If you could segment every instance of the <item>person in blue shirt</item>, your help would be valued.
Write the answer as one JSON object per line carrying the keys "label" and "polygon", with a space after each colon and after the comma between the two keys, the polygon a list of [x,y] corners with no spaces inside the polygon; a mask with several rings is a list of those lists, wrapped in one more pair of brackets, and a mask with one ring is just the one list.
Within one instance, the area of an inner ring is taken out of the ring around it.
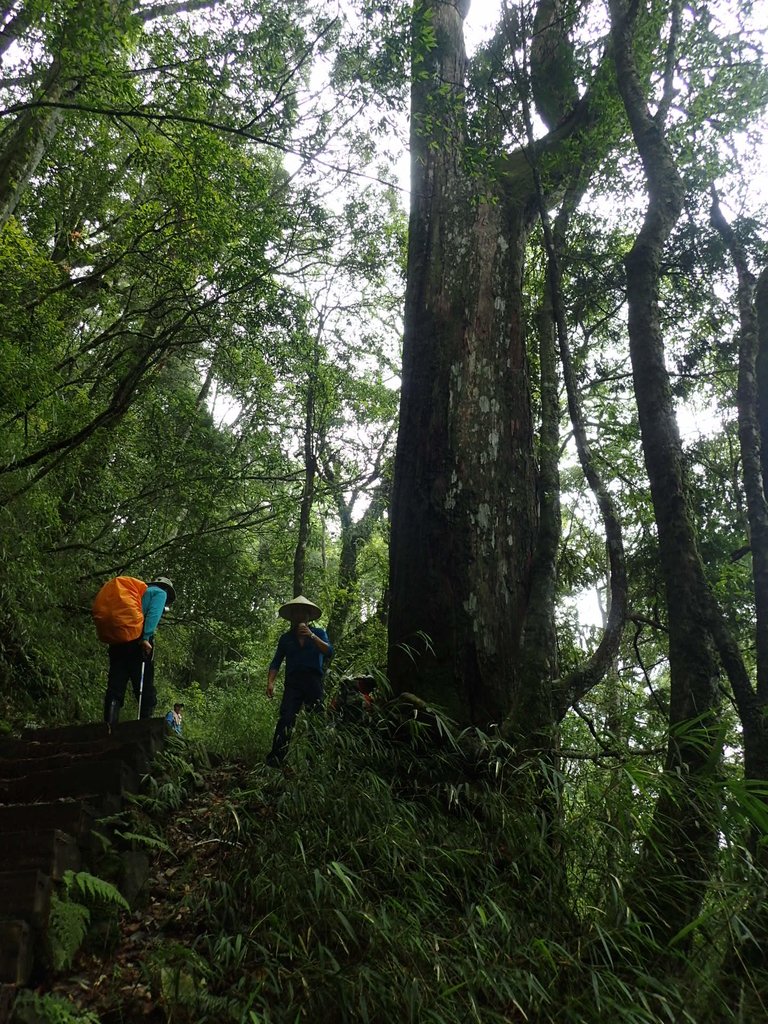
{"label": "person in blue shirt", "polygon": [[168,712],[165,719],[170,728],[178,735],[181,736],[183,731],[182,714],[185,705],[181,703],[175,703],[172,710]]}
{"label": "person in blue shirt", "polygon": [[266,693],[269,699],[274,698],[274,683],[282,663],[286,662],[284,690],[271,750],[267,757],[267,764],[278,767],[286,755],[291,732],[299,712],[304,705],[309,712],[320,712],[323,705],[323,674],[325,661],[333,655],[333,648],[324,629],[309,626],[309,622],[320,617],[321,609],[301,594],[279,608],[279,615],[291,622],[291,628],[280,636],[275,654],[269,666]]}
{"label": "person in blue shirt", "polygon": [[127,685],[130,680],[139,708],[139,718],[150,718],[157,703],[157,698],[154,683],[154,636],[161,617],[166,608],[172,604],[176,595],[172,581],[165,577],[158,577],[147,586],[141,601],[143,620],[141,635],[136,639],[123,643],[110,645],[108,649],[109,667],[104,715],[105,721],[111,725],[117,722],[125,697]]}

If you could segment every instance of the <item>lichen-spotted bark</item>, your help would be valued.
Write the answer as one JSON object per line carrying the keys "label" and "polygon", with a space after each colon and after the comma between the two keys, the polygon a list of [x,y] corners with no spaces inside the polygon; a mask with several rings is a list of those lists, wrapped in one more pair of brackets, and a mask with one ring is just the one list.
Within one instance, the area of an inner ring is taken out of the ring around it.
{"label": "lichen-spotted bark", "polygon": [[[392,499],[390,639],[389,673],[396,692],[408,689],[443,706],[460,721],[486,726],[497,721],[519,750],[541,748],[566,710],[562,685],[555,700],[556,653],[551,586],[532,586],[534,558],[539,583],[554,578],[557,543],[540,543],[538,470],[535,461],[528,368],[522,321],[524,248],[541,203],[554,203],[577,177],[585,177],[612,139],[612,122],[601,118],[612,77],[609,61],[600,63],[585,94],[563,81],[573,63],[562,60],[569,48],[569,15],[559,0],[540,0],[535,42],[530,46],[530,85],[536,108],[550,131],[543,137],[492,158],[481,172],[467,158],[464,127],[466,59],[461,31],[468,1],[422,0],[415,5],[411,136],[412,188],[400,425]],[[621,634],[621,623],[580,679],[581,693],[596,682]],[[509,56],[519,43],[518,20],[507,11],[498,25],[495,41]],[[522,102],[520,93],[507,83],[502,105]],[[544,642],[549,649],[533,659],[531,647]]]}
{"label": "lichen-spotted bark", "polygon": [[463,99],[465,60],[461,25],[468,6],[427,2],[416,11],[414,37],[419,48],[429,27],[435,45],[417,55],[412,93],[412,191],[400,423],[392,504],[390,650],[389,673],[396,690],[412,689],[441,704],[460,720],[484,724],[501,720],[511,705],[516,685],[515,669],[527,599],[529,570],[537,523],[536,483],[528,370],[521,320],[523,254],[534,205],[498,190],[491,203],[479,197],[498,187],[472,179],[463,169]]}

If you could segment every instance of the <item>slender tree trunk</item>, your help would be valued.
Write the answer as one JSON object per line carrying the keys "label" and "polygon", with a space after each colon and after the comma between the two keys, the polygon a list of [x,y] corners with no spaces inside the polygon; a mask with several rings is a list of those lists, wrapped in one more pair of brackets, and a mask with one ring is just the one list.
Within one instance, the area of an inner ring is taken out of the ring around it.
{"label": "slender tree trunk", "polygon": [[524,721],[529,750],[546,755],[552,748],[555,719],[551,682],[558,677],[557,636],[555,618],[557,583],[557,559],[562,531],[560,511],[559,440],[560,405],[558,391],[557,348],[551,291],[547,289],[537,320],[541,377],[541,423],[539,449],[540,484],[539,491],[539,510],[540,524],[532,561],[529,603],[521,645],[521,672],[527,682],[513,708],[506,730],[514,742],[520,739],[517,722]]}
{"label": "slender tree trunk", "polygon": [[355,492],[351,500],[347,500],[339,488],[335,487],[335,496],[341,529],[341,544],[336,595],[328,621],[328,631],[335,644],[341,639],[353,608],[358,600],[358,557],[361,547],[369,540],[376,525],[381,519],[388,502],[389,482],[384,479],[379,482],[364,513],[356,524],[352,517],[352,512],[360,492]]}
{"label": "slender tree trunk", "polygon": [[[768,499],[768,267],[759,276],[755,291],[755,301],[758,324],[758,345],[756,357],[757,397],[757,409],[761,449],[761,464],[764,496]],[[768,703],[768,689],[760,695]]]}
{"label": "slender tree trunk", "polygon": [[[626,905],[621,888],[612,881],[622,877],[630,852],[632,837],[632,826],[633,784],[628,773],[622,770],[614,773],[612,782],[605,794],[605,827],[606,873],[610,883],[605,887],[604,904],[609,920],[618,928],[626,918]],[[603,688],[606,709],[605,730],[613,747],[621,748],[625,741],[623,705],[618,662],[616,659],[605,677]],[[598,596],[604,631],[608,629],[610,607],[604,608]],[[608,590],[610,602],[610,585]]]}
{"label": "slender tree trunk", "polygon": [[[534,170],[547,263],[547,308],[556,336],[571,423],[579,461],[586,480],[595,496],[604,523],[610,570],[610,608],[601,640],[596,650],[571,672],[566,679],[559,680],[550,699],[554,722],[560,722],[569,708],[602,679],[609,670],[618,651],[626,618],[628,588],[621,522],[612,496],[599,473],[589,440],[571,354],[564,296],[562,266],[569,223],[584,190],[588,174],[577,174],[573,186],[567,190],[553,229],[546,206],[539,170],[534,163]],[[542,352],[540,359],[542,371],[542,444],[540,448],[541,486],[544,495],[559,482],[546,467],[546,459],[544,426],[548,415],[546,390],[548,377],[553,373]],[[550,545],[546,556],[552,561],[551,572],[555,574],[557,550]],[[536,613],[535,572],[534,568],[534,587],[529,608],[529,618]],[[546,598],[551,601],[550,614],[554,623],[554,608],[556,593],[554,586]],[[542,505],[542,525],[539,533],[547,530],[546,514]],[[526,110],[529,137],[532,141],[532,127]],[[548,444],[557,441],[553,435]],[[538,642],[533,636],[531,646]]]}
{"label": "slender tree trunk", "polygon": [[729,249],[737,272],[738,286],[737,290],[740,321],[739,364],[737,395],[739,435],[751,554],[756,616],[756,634],[757,692],[768,696],[768,505],[766,501],[762,466],[758,382],[758,353],[759,349],[758,316],[755,300],[755,280],[748,268],[746,254],[723,216],[715,197],[712,209],[712,222]]}
{"label": "slender tree trunk", "polygon": [[354,591],[357,580],[357,540],[349,509],[342,502],[337,500],[341,531],[341,545],[335,598],[328,620],[328,633],[333,639],[336,644],[343,634],[355,597]]}
{"label": "slender tree trunk", "polygon": [[304,592],[306,568],[306,556],[309,540],[311,514],[314,501],[317,464],[314,448],[314,385],[311,380],[308,385],[307,405],[305,412],[304,439],[304,463],[305,469],[299,515],[298,532],[293,565],[293,597]]}
{"label": "slender tree trunk", "polygon": [[[737,403],[740,441],[751,553],[755,604],[755,638],[757,682],[754,688],[742,662],[738,649],[713,602],[712,614],[714,634],[731,681],[743,731],[745,777],[757,800],[766,805],[764,784],[768,779],[768,618],[768,506],[766,502],[765,449],[768,444],[768,434],[764,433],[765,397],[760,388],[768,383],[765,377],[768,347],[768,271],[764,270],[757,282],[749,270],[745,251],[723,216],[715,195],[711,214],[713,223],[728,247],[737,270],[740,325],[739,368]],[[768,868],[768,848],[760,841],[765,831],[756,822],[752,831],[752,851],[759,863]]]}
{"label": "slender tree trunk", "polygon": [[658,531],[661,565],[665,582],[669,630],[669,658],[671,683],[670,730],[665,776],[629,903],[652,924],[659,939],[673,935],[697,915],[715,855],[717,836],[716,806],[709,783],[716,771],[722,742],[717,720],[717,688],[718,668],[709,627],[709,594],[694,531],[680,438],[665,360],[658,299],[661,254],[682,210],[683,186],[661,126],[649,113],[634,58],[634,19],[621,0],[611,0],[611,17],[619,88],[645,172],[649,201],[643,225],[626,259],[629,342],[642,443]]}
{"label": "slender tree trunk", "polygon": [[[30,181],[57,132],[63,115],[63,110],[50,107],[28,109],[19,115],[16,121],[3,136],[3,147],[0,153],[0,231],[14,213]],[[65,97],[73,87],[73,83],[63,81],[59,59],[55,57],[47,75],[40,98],[53,104]]]}

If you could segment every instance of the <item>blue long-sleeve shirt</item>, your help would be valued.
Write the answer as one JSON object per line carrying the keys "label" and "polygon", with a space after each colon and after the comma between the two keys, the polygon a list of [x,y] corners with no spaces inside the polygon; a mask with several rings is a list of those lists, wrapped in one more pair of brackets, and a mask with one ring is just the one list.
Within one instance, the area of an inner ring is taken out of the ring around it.
{"label": "blue long-sleeve shirt", "polygon": [[280,636],[275,654],[269,666],[269,670],[278,671],[284,659],[286,663],[286,677],[298,671],[313,671],[322,675],[324,660],[333,656],[333,649],[327,634],[324,629],[310,626],[312,632],[328,645],[328,651],[322,654],[308,637],[303,647],[294,633],[291,629]]}
{"label": "blue long-sleeve shirt", "polygon": [[149,585],[142,597],[142,611],[144,618],[141,640],[152,640],[166,604],[167,594],[163,588]]}

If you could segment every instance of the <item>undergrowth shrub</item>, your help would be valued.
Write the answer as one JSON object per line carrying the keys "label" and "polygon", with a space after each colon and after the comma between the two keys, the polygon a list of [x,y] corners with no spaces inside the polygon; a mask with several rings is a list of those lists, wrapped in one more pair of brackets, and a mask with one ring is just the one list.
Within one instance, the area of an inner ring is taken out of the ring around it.
{"label": "undergrowth shrub", "polygon": [[[282,771],[260,764],[230,776],[247,780],[218,803],[201,844],[216,855],[178,865],[176,918],[194,922],[194,929],[156,935],[142,949],[141,970],[157,1007],[175,1024],[292,1024],[304,1020],[333,1024],[445,1024],[534,1022],[538,1024],[749,1024],[764,1017],[768,977],[752,927],[765,903],[766,879],[741,845],[723,846],[720,876],[707,895],[700,919],[668,946],[661,946],[621,903],[621,878],[609,879],[617,895],[598,904],[599,879],[589,866],[598,850],[593,832],[585,843],[586,809],[563,798],[563,786],[578,784],[549,765],[521,760],[504,741],[469,730],[459,734],[442,719],[403,715],[402,705],[388,701],[363,726],[301,715]],[[198,744],[174,740],[153,765],[153,781],[116,834],[150,851],[164,849],[157,816],[170,820],[192,790],[205,782]],[[547,813],[572,805],[581,807],[552,830]],[[733,835],[748,824],[744,817],[733,822]]]}
{"label": "undergrowth shrub", "polygon": [[558,782],[552,771],[534,763],[520,764],[505,743],[470,731],[455,738],[448,726],[394,723],[383,716],[366,728],[300,720],[284,772],[258,766],[245,790],[231,795],[237,810],[221,840],[217,871],[201,879],[189,901],[201,933],[193,949],[171,945],[153,952],[147,966],[164,1001],[174,1000],[174,1020],[284,1024],[304,1019],[333,1024],[398,1020],[422,1024],[454,1024],[535,1021],[539,1024],[582,1024],[614,1020],[636,1024],[691,1024],[740,1019],[723,1013],[723,1002],[708,998],[709,1016],[701,1016],[697,967],[682,951],[661,950],[631,918],[615,925],[597,908],[586,908],[567,884],[569,861],[580,857],[578,830],[569,833],[567,821],[554,842],[541,810],[559,798],[529,800],[531,780]]}
{"label": "undergrowth shrub", "polygon": [[67,999],[53,994],[42,995],[29,990],[22,990],[17,994],[9,1024],[99,1024],[99,1017],[90,1011],[76,1010]]}
{"label": "undergrowth shrub", "polygon": [[266,675],[262,681],[249,678],[229,682],[226,688],[214,687],[204,691],[196,686],[184,692],[183,700],[185,705],[184,736],[200,742],[209,750],[225,758],[255,761],[263,759],[270,745],[280,701],[266,699]]}

